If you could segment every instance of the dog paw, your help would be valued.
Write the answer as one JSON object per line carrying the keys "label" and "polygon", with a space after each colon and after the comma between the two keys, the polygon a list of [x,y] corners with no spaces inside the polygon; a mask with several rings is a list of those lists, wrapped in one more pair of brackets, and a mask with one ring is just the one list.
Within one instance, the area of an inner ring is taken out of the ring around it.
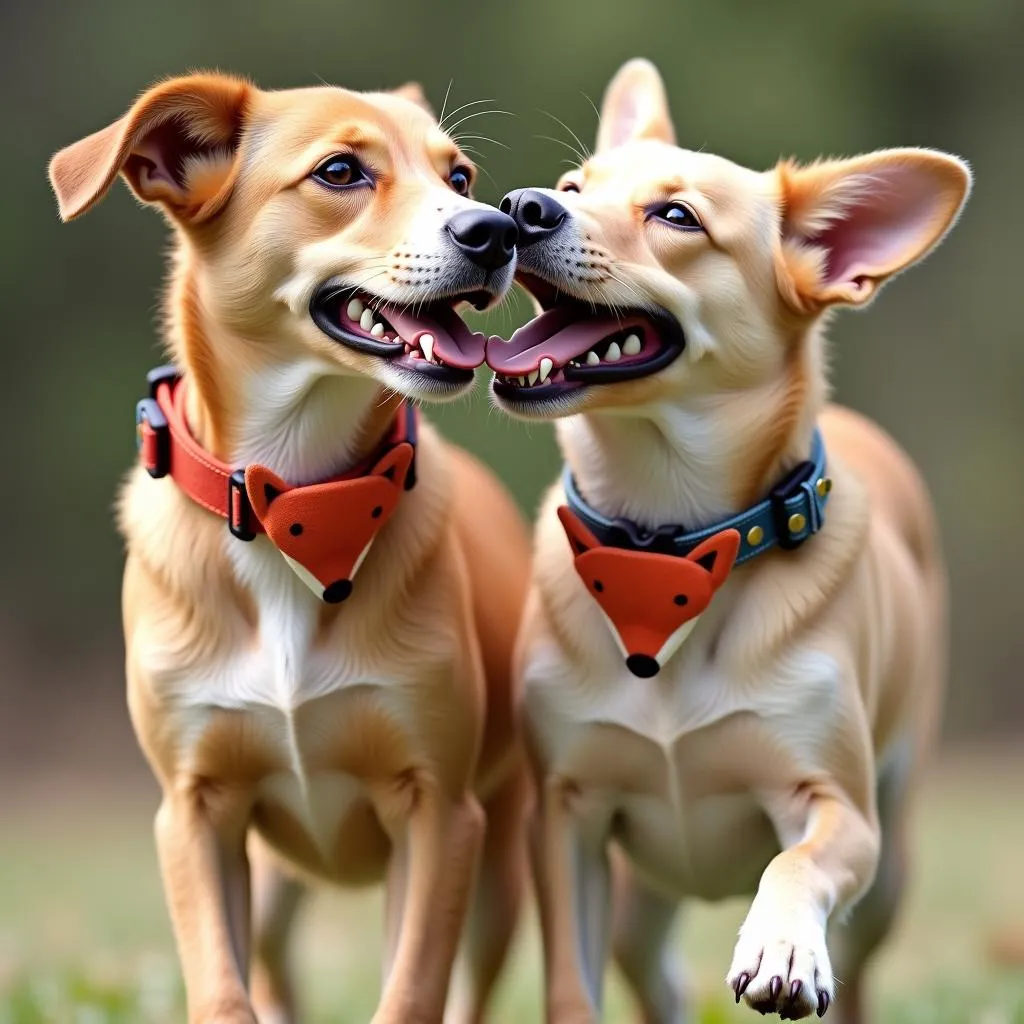
{"label": "dog paw", "polygon": [[820,1017],[824,1016],[834,997],[834,980],[827,950],[824,927],[812,913],[782,913],[761,911],[755,902],[739,935],[727,982],[734,992],[737,1003],[742,999],[761,1014],[778,1013],[783,1020],[798,1020],[816,1013]]}

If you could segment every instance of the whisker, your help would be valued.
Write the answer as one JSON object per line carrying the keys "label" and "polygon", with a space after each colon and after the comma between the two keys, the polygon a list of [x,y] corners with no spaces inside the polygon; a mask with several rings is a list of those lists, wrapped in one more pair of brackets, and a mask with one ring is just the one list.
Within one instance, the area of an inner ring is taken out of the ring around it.
{"label": "whisker", "polygon": [[499,190],[499,187],[493,175],[484,167],[478,165],[477,169],[488,178],[495,190]]}
{"label": "whisker", "polygon": [[597,116],[599,126],[601,119],[601,115],[599,110],[590,96],[586,92],[581,90],[581,93],[588,102],[594,111]]}
{"label": "whisker", "polygon": [[[461,111],[470,107],[486,103],[495,102],[494,98],[486,98],[484,99],[473,100],[459,106],[448,112],[447,117],[452,117]],[[445,118],[443,115],[438,122],[440,127],[445,131],[444,124]]]}
{"label": "whisker", "polygon": [[512,112],[495,108],[481,111],[477,111],[471,112],[449,126],[446,126],[445,131],[450,134],[456,128],[467,121],[476,117],[496,114],[510,116],[515,116]]}
{"label": "whisker", "polygon": [[586,158],[573,146],[568,142],[559,138],[547,135],[533,135],[534,138],[553,142],[564,147],[572,153],[577,159],[577,164],[582,164]]}
{"label": "whisker", "polygon": [[449,81],[444,97],[440,114],[438,120],[439,125],[443,124],[445,116],[445,111],[454,79],[452,77]]}
{"label": "whisker", "polygon": [[484,141],[500,147],[506,150],[512,149],[509,145],[494,139],[488,136],[478,135],[472,135],[453,135],[452,137],[461,147],[463,140],[473,140]]}
{"label": "whisker", "polygon": [[578,152],[581,157],[581,163],[585,163],[589,159],[592,154],[572,128],[561,119],[551,112],[542,109],[540,111],[560,125],[572,136],[579,148]]}

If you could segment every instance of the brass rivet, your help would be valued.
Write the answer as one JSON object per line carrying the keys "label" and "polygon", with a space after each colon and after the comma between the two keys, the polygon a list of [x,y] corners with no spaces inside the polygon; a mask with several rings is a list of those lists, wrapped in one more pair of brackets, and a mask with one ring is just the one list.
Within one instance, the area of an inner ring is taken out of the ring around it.
{"label": "brass rivet", "polygon": [[815,486],[817,492],[820,497],[824,497],[829,494],[832,488],[832,481],[829,477],[818,478]]}
{"label": "brass rivet", "polygon": [[763,541],[764,535],[764,530],[760,525],[756,525],[751,527],[746,536],[747,541],[750,546],[757,546]]}
{"label": "brass rivet", "polygon": [[800,513],[795,513],[788,519],[788,529],[791,534],[795,534],[800,532],[806,527],[806,519],[804,515]]}

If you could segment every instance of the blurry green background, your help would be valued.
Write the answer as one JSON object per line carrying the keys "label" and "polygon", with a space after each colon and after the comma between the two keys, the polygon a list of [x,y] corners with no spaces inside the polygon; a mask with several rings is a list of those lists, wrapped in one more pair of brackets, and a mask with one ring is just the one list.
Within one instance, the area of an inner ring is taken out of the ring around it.
{"label": "blurry green background", "polygon": [[[856,3],[649,0],[645,2],[526,0],[514,4],[293,0],[37,3],[0,6],[0,102],[4,123],[0,219],[0,450],[7,484],[0,511],[0,784],[0,876],[33,875],[39,852],[87,842],[104,864],[105,813],[142,803],[125,825],[146,859],[152,790],[133,744],[124,709],[118,598],[121,549],[109,513],[119,476],[133,460],[133,409],[146,369],[161,360],[155,324],[167,235],[159,216],[139,208],[120,185],[100,208],[72,226],[60,226],[44,173],[51,152],[117,118],[141,89],[161,76],[206,65],[241,72],[267,88],[330,83],[377,89],[417,79],[438,107],[451,82],[449,107],[481,98],[512,114],[482,117],[462,126],[510,148],[481,143],[481,199],[494,201],[513,186],[554,183],[570,153],[542,135],[571,139],[554,114],[591,144],[602,89],[622,60],[642,54],[656,61],[665,76],[681,143],[763,168],[783,155],[849,154],[884,146],[927,145],[959,153],[975,167],[976,189],[960,224],[938,254],[894,283],[866,314],[842,316],[833,328],[832,359],[837,398],[876,417],[915,457],[932,488],[946,536],[953,586],[953,670],[946,732],[951,741],[992,744],[1024,731],[1024,573],[1024,341],[1021,337],[1024,131],[1024,4],[1017,0],[860,0]],[[525,428],[489,411],[482,386],[473,402],[435,414],[449,434],[483,455],[507,479],[527,513],[557,467],[549,429]],[[23,888],[20,923],[3,932],[4,900],[0,891],[0,987],[6,948],[17,948],[69,877],[58,870],[33,903]],[[521,302],[490,316],[489,330],[507,332],[527,315]],[[151,861],[142,859],[150,899],[159,904]],[[987,842],[1000,848],[1000,817],[993,813]],[[67,889],[64,907],[74,917],[78,890]],[[1021,760],[998,771],[1020,781]],[[951,816],[946,829],[982,828]],[[82,818],[94,831],[72,829]]]}

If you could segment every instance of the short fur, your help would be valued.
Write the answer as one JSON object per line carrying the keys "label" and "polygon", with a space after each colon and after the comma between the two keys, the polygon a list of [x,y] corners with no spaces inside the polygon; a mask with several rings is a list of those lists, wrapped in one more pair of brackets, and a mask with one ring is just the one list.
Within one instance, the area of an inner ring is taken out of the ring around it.
{"label": "short fur", "polygon": [[[540,793],[534,838],[547,962],[546,1017],[553,1024],[596,1022],[609,940],[637,996],[645,1022],[687,1020],[667,942],[678,900],[755,892],[726,980],[753,1007],[796,1019],[835,1004],[843,1021],[862,1021],[861,972],[888,928],[902,887],[907,806],[913,777],[936,729],[945,664],[945,583],[938,534],[926,490],[910,461],[878,427],[854,413],[827,404],[822,327],[836,304],[863,306],[891,276],[927,254],[951,227],[969,191],[970,174],[961,160],[912,148],[802,166],[789,161],[760,174],[713,155],[676,148],[661,79],[649,62],[633,60],[616,75],[604,99],[597,153],[551,192],[568,212],[552,242],[520,249],[519,267],[579,300],[620,309],[654,304],[672,312],[686,331],[687,348],[672,364],[649,377],[569,392],[540,411],[526,397],[496,400],[517,416],[557,415],[559,444],[585,498],[609,517],[626,516],[649,528],[675,522],[696,530],[734,514],[760,498],[810,451],[813,429],[822,428],[833,486],[823,531],[794,552],[773,551],[734,570],[673,659],[651,680],[629,674],[597,604],[581,582],[556,511],[566,498],[558,485],[547,496],[537,524],[533,583],[518,647],[518,666]],[[608,846],[612,839],[634,865],[613,936]],[[690,206],[704,230],[682,231],[651,214],[673,200]]]}
{"label": "short fur", "polygon": [[[510,500],[491,474],[424,424],[420,431],[417,487],[405,495],[360,568],[354,598],[342,605],[325,605],[307,588],[265,536],[244,544],[166,478],[155,481],[136,468],[121,494],[120,523],[129,545],[123,596],[129,706],[139,741],[164,791],[156,826],[161,869],[185,977],[190,1022],[289,1022],[295,1014],[284,945],[301,891],[293,871],[354,885],[388,877],[388,927],[385,983],[375,1023],[439,1022],[463,921],[469,909],[468,985],[456,1017],[478,1021],[509,944],[519,899],[523,860],[519,845],[525,790],[510,675],[512,645],[527,582],[529,538]],[[329,277],[408,305],[440,294],[447,277],[444,218],[477,205],[447,185],[453,165],[473,167],[427,109],[418,87],[367,95],[327,87],[269,93],[227,75],[199,74],[164,82],[144,93],[121,120],[55,155],[49,172],[65,220],[91,209],[120,173],[141,201],[162,207],[176,238],[167,305],[167,348],[190,382],[188,416],[194,435],[214,456],[241,466],[258,461],[290,484],[312,482],[356,464],[378,446],[396,410],[396,388],[427,399],[381,360],[349,349],[321,334],[307,313],[312,290]],[[354,152],[376,175],[374,189],[335,193],[310,180],[311,169],[336,152]],[[256,886],[251,926],[248,843]],[[253,953],[253,1000],[246,990]]]}

